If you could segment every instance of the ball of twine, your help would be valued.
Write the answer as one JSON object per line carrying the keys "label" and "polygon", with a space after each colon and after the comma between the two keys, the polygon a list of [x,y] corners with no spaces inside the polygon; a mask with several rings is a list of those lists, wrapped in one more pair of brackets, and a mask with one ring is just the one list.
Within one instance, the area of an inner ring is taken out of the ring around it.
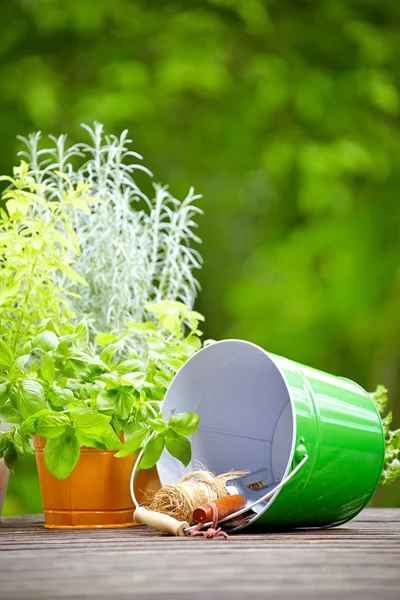
{"label": "ball of twine", "polygon": [[227,481],[244,475],[248,472],[228,472],[217,476],[208,471],[200,470],[189,474],[177,483],[166,485],[156,493],[151,504],[150,509],[161,513],[169,515],[180,521],[186,521],[190,524],[193,524],[193,516],[194,510],[203,504],[211,502],[228,495],[226,484]]}

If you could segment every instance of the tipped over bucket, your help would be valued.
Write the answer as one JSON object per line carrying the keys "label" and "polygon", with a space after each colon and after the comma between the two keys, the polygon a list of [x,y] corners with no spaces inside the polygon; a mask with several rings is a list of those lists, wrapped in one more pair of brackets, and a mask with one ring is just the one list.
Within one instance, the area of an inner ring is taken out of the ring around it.
{"label": "tipped over bucket", "polygon": [[[383,466],[385,450],[382,422],[375,406],[369,395],[354,382],[313,369],[267,352],[257,345],[241,340],[224,340],[205,347],[189,359],[174,378],[164,400],[162,412],[166,419],[179,412],[194,412],[200,414],[200,426],[192,438],[192,461],[186,468],[165,451],[158,464],[158,472],[162,485],[179,481],[185,474],[198,469],[199,463],[217,474],[232,470],[250,472],[237,485],[249,505],[277,487],[277,491],[269,499],[254,506],[252,515],[240,527],[252,526],[259,530],[331,526],[342,524],[355,516],[368,503],[378,484]],[[299,471],[289,477],[297,466]]]}

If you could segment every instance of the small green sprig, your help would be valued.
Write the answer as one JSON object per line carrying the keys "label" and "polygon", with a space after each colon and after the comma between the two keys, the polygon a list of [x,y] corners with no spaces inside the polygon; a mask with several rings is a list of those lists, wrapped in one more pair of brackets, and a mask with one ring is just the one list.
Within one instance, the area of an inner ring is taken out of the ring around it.
{"label": "small green sprig", "polygon": [[375,403],[381,416],[384,430],[385,440],[385,457],[384,466],[380,482],[382,486],[387,486],[393,483],[400,475],[400,429],[395,430],[391,430],[390,426],[392,422],[392,412],[390,411],[385,415],[388,398],[388,391],[386,387],[379,384],[374,393],[370,394],[372,399]]}
{"label": "small green sprig", "polygon": [[195,432],[199,423],[198,415],[187,413],[175,414],[166,423],[161,414],[161,402],[172,378],[181,365],[201,346],[198,324],[204,317],[179,302],[163,302],[147,306],[147,313],[155,315],[155,322],[129,323],[125,331],[118,336],[109,333],[97,335],[97,344],[102,347],[100,354],[90,345],[87,325],[83,322],[75,325],[48,320],[42,324],[42,329],[16,353],[4,341],[0,339],[0,419],[17,424],[12,430],[0,435],[0,453],[9,468],[13,469],[16,459],[27,451],[31,451],[30,439],[36,434],[47,439],[44,454],[46,464],[51,473],[61,480],[68,477],[78,462],[81,446],[118,451],[116,457],[122,457],[144,451],[139,469],[148,469],[157,463],[164,448],[186,466],[191,461],[191,445],[187,437]]}

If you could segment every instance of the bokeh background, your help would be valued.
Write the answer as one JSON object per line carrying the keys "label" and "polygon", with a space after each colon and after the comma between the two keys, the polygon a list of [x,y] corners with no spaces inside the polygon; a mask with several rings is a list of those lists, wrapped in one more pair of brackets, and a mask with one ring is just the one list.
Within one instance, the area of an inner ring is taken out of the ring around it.
{"label": "bokeh background", "polygon": [[[81,139],[80,122],[102,121],[111,134],[129,128],[135,150],[141,153],[158,182],[169,183],[173,193],[181,198],[192,184],[204,197],[200,231],[205,266],[199,276],[202,287],[196,308],[206,315],[206,337],[245,337],[274,352],[333,373],[351,377],[371,392],[379,382],[390,389],[390,407],[396,412],[394,425],[400,426],[400,199],[400,3],[389,0],[62,0],[4,0],[0,2],[0,172],[10,173],[20,146],[15,136],[37,130],[56,135],[67,131],[73,141]],[[38,512],[42,509],[33,458],[21,462],[11,479],[4,514]],[[374,505],[400,505],[400,484],[376,492]]]}

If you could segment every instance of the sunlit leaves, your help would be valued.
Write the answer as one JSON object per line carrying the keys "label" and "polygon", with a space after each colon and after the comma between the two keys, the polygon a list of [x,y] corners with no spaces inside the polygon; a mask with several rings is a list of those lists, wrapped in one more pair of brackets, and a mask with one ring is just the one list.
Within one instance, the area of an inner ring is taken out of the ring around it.
{"label": "sunlit leaves", "polygon": [[80,455],[80,445],[76,437],[72,434],[68,433],[64,433],[64,434],[54,439],[48,439],[45,446],[44,453],[44,457],[45,463],[50,472],[57,478],[62,480],[67,478],[75,467]]}
{"label": "sunlit leaves", "polygon": [[41,384],[34,380],[24,379],[19,382],[17,396],[18,407],[21,415],[24,419],[37,412],[42,409],[46,408],[44,390]]}

